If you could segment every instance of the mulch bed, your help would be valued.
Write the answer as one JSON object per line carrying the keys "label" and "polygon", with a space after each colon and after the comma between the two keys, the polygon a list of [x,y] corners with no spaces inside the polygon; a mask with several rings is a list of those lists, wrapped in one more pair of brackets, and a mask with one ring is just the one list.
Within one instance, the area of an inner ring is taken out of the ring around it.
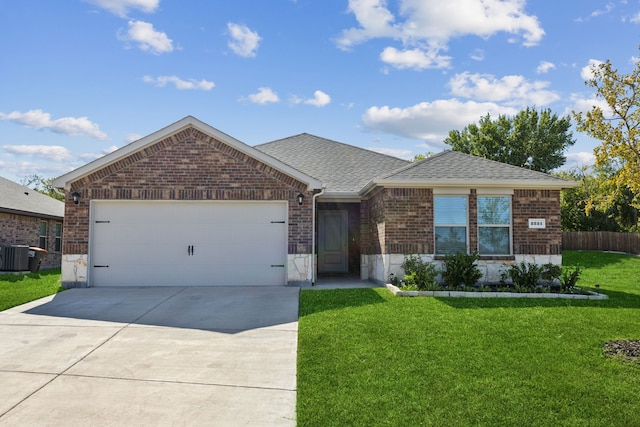
{"label": "mulch bed", "polygon": [[605,354],[612,357],[623,357],[629,360],[640,364],[640,340],[617,340],[615,341],[611,341],[604,344],[603,347],[605,350]]}

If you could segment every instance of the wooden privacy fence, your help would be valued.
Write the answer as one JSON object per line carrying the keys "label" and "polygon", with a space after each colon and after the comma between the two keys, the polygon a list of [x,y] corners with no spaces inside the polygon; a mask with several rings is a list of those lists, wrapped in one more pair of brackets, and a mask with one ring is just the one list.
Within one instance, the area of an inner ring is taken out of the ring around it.
{"label": "wooden privacy fence", "polygon": [[611,251],[622,252],[634,254],[640,254],[640,234],[634,233],[611,232],[595,231],[581,231],[577,232],[562,232],[562,248],[568,250],[580,250]]}

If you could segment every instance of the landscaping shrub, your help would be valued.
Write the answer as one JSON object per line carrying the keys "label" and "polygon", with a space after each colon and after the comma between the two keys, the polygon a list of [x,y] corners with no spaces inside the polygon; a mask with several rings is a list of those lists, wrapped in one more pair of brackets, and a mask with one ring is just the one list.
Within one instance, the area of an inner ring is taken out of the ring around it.
{"label": "landscaping shrub", "polygon": [[402,288],[409,290],[433,290],[436,286],[437,271],[434,265],[424,261],[418,256],[411,254],[405,257],[401,266],[405,273],[403,280],[405,283]]}
{"label": "landscaping shrub", "polygon": [[543,266],[541,276],[542,280],[546,282],[553,283],[556,279],[559,280],[561,275],[562,269],[560,265],[552,264],[553,263],[548,263]]}
{"label": "landscaping shrub", "polygon": [[515,289],[533,290],[538,284],[542,276],[543,270],[539,265],[531,263],[520,262],[519,264],[514,264],[505,272],[501,273],[501,280],[504,284],[509,277]]}
{"label": "landscaping shrub", "polygon": [[467,254],[458,251],[458,253],[446,255],[444,260],[445,270],[441,272],[443,278],[448,286],[454,288],[462,284],[469,286],[474,286],[482,276],[482,272],[480,271],[475,263],[479,257],[478,253]]}
{"label": "landscaping shrub", "polygon": [[562,276],[560,279],[561,284],[561,288],[563,292],[571,292],[574,287],[579,279],[582,272],[581,268],[579,266],[572,270],[566,269],[562,269]]}
{"label": "landscaping shrub", "polygon": [[521,263],[513,265],[505,272],[501,273],[501,282],[504,283],[510,279],[515,289],[528,292],[535,291],[541,283],[552,284],[556,279],[560,281],[561,291],[568,291],[574,287],[580,275],[580,267],[573,270],[563,270],[560,266],[550,263],[541,266],[536,264],[521,262]]}

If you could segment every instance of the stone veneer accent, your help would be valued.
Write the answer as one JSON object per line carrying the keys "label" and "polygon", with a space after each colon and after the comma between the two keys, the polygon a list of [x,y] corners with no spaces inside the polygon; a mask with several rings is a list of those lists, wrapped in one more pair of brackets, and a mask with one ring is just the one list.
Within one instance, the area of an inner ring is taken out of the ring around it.
{"label": "stone veneer accent", "polygon": [[[89,245],[89,212],[91,200],[289,200],[288,255],[295,255],[289,262],[290,280],[298,280],[302,276],[310,276],[310,271],[306,274],[298,269],[305,266],[295,256],[311,254],[312,198],[313,192],[307,190],[307,185],[249,156],[194,128],[189,127],[149,146],[72,183],[65,204],[65,221],[68,226],[63,230],[63,281],[87,281],[86,263]],[[79,204],[75,206],[69,195],[77,190],[81,195]],[[305,204],[298,206],[297,195],[302,192],[305,196]],[[83,272],[79,262],[85,263]]]}

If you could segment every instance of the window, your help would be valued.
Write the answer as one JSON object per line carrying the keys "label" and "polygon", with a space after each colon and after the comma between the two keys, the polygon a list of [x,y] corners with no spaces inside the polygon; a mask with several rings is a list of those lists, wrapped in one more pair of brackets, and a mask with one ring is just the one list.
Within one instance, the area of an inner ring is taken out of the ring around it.
{"label": "window", "polygon": [[511,252],[511,240],[510,236],[511,228],[511,206],[510,197],[500,196],[478,196],[478,233],[479,253],[482,255],[509,255]]}
{"label": "window", "polygon": [[55,223],[55,237],[54,248],[54,252],[61,252],[62,244],[62,224],[60,223]]}
{"label": "window", "polygon": [[435,255],[441,255],[451,254],[459,252],[467,253],[467,196],[438,196],[434,198],[434,216],[435,238]]}
{"label": "window", "polygon": [[46,221],[42,221],[40,222],[39,241],[39,247],[45,249],[47,248],[47,223]]}

